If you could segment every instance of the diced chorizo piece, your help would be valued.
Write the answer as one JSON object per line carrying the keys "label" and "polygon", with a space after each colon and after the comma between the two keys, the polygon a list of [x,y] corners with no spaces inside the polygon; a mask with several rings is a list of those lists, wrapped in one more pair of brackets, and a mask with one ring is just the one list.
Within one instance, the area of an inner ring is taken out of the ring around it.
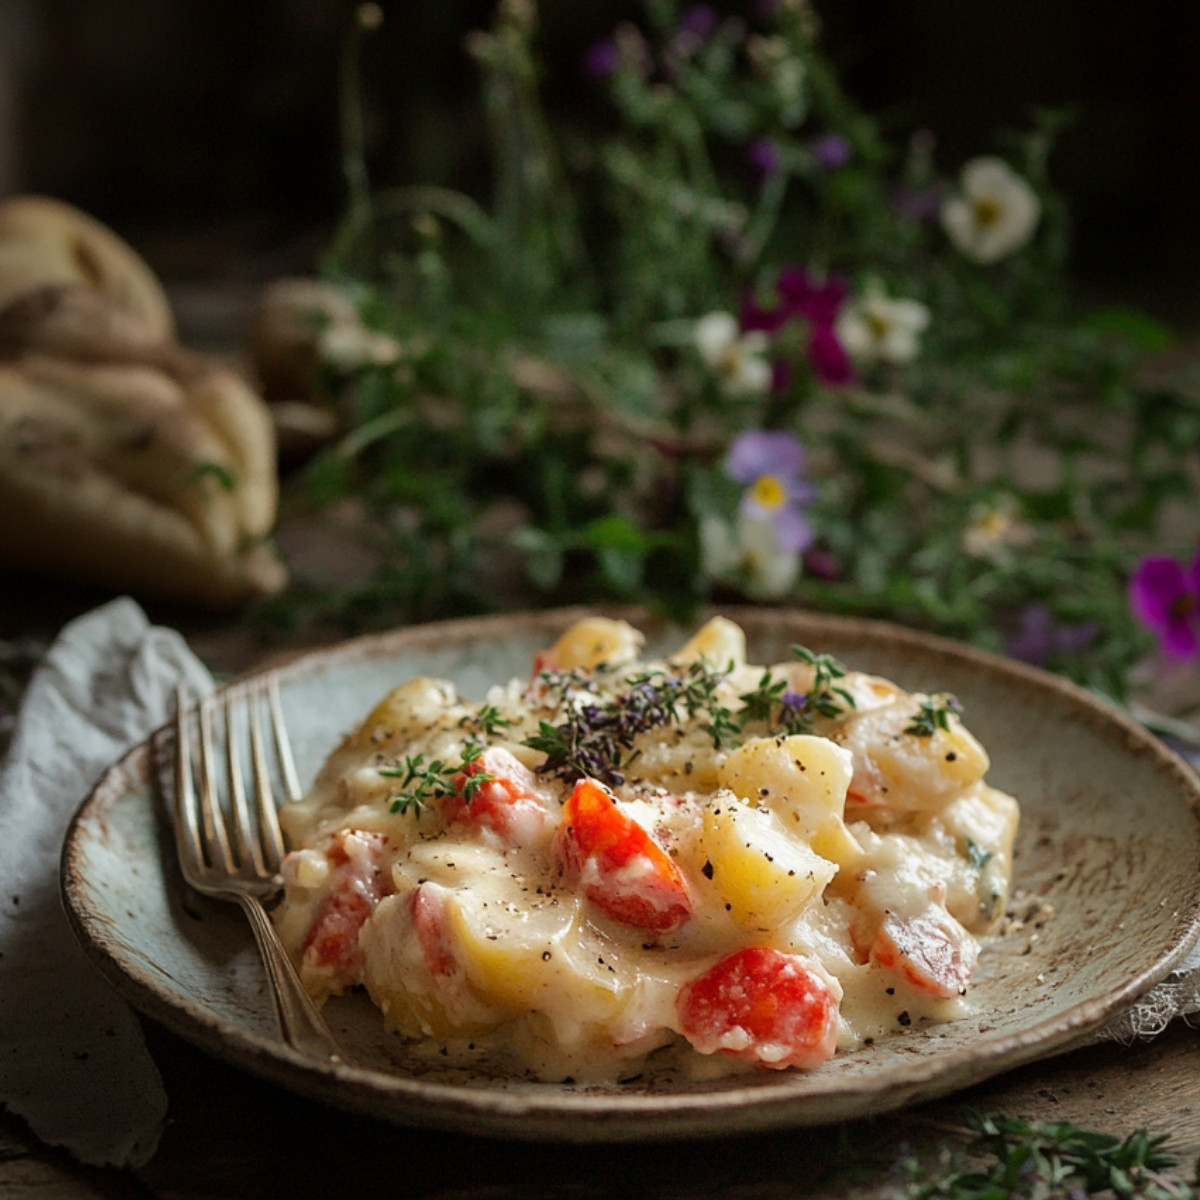
{"label": "diced chorizo piece", "polygon": [[302,962],[305,967],[338,976],[340,986],[348,986],[356,982],[361,968],[358,934],[380,899],[391,890],[390,876],[383,870],[382,863],[388,840],[386,835],[376,832],[348,829],[335,834],[325,852],[330,867],[329,888],[302,946]]}
{"label": "diced chorizo piece", "polygon": [[693,906],[687,883],[677,866],[638,822],[622,810],[611,793],[593,778],[580,779],[566,800],[553,851],[562,874],[581,882],[588,900],[614,921],[659,933],[675,930],[691,915]]}
{"label": "diced chorizo piece", "polygon": [[938,998],[949,998],[965,994],[978,948],[974,939],[948,914],[933,911],[906,919],[890,912],[884,916],[870,949],[869,959],[875,965],[896,971],[918,989]]}
{"label": "diced chorizo piece", "polygon": [[680,990],[676,1006],[682,1032],[699,1053],[731,1055],[771,1069],[797,1068],[811,1069],[830,1059],[836,1050],[839,997],[825,975],[810,960],[765,946],[749,946],[732,953]]}
{"label": "diced chorizo piece", "polygon": [[443,799],[443,815],[447,825],[457,823],[476,829],[488,828],[506,844],[514,846],[533,842],[551,820],[546,796],[533,773],[510,752],[502,747],[488,747],[454,778],[455,793]]}

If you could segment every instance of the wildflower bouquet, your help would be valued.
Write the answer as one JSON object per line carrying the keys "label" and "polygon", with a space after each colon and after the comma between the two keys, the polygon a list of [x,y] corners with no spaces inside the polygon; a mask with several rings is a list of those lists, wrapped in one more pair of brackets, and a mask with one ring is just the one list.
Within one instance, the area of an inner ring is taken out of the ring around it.
{"label": "wildflower bouquet", "polygon": [[[356,112],[358,41],[347,49],[348,215],[329,251],[326,274],[356,299],[355,329],[335,322],[323,332],[326,381],[348,415],[347,433],[307,471],[318,500],[351,494],[370,506],[387,562],[368,592],[391,620],[514,604],[635,599],[680,614],[705,600],[760,599],[897,620],[1037,661],[1122,699],[1160,629],[1168,650],[1196,652],[1190,605],[1200,594],[1197,570],[1163,566],[1196,533],[1184,518],[1196,487],[1189,458],[1200,424],[1197,393],[1140,380],[1141,361],[1168,341],[1163,329],[1136,312],[1076,313],[1066,276],[1066,214],[1047,173],[1059,117],[1042,113],[1031,129],[945,175],[925,130],[895,142],[839,88],[808,0],[775,0],[740,14],[647,0],[645,25],[622,25],[585,55],[579,82],[607,95],[612,126],[600,136],[551,121],[540,104],[533,0],[502,0],[492,28],[469,39],[493,136],[495,192],[487,203],[437,186],[374,191],[366,181]],[[365,5],[359,30],[378,14]]]}

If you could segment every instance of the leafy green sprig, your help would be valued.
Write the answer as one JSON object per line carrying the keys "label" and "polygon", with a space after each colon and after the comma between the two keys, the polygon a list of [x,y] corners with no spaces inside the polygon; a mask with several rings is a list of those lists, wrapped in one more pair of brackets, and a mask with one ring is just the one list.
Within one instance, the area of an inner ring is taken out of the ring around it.
{"label": "leafy green sprig", "polygon": [[618,787],[637,758],[636,739],[647,731],[704,715],[707,719],[702,726],[717,750],[741,740],[751,724],[762,723],[768,734],[810,732],[818,716],[834,720],[856,705],[852,695],[834,682],[846,673],[837,659],[793,645],[793,653],[814,668],[814,683],[806,695],[789,691],[786,682],[765,671],[755,689],[740,696],[742,707],[735,711],[720,700],[717,689],[733,668],[716,669],[702,659],[675,673],[659,667],[629,675],[618,692],[603,699],[590,692],[579,698],[577,689],[586,688],[586,677],[578,672],[543,672],[541,678],[564,715],[558,723],[542,719],[537,733],[526,739],[524,744],[547,755],[539,770],[572,780],[588,774]]}
{"label": "leafy green sprig", "polygon": [[787,680],[776,679],[767,668],[761,677],[755,689],[740,696],[742,706],[739,715],[743,724],[758,721],[769,724],[776,711],[780,708],[787,689]]}
{"label": "leafy green sprig", "polygon": [[525,744],[546,754],[546,760],[539,769],[569,780],[589,775],[617,787],[626,781],[626,772],[636,759],[635,740],[647,731],[706,713],[710,718],[706,728],[718,748],[735,728],[729,710],[717,700],[716,689],[729,672],[715,670],[701,659],[677,674],[658,667],[630,675],[619,692],[606,698],[573,692],[584,680],[578,673],[543,672],[541,677],[553,696],[557,695],[563,719],[556,724],[542,719],[537,733],[526,739]]}
{"label": "leafy green sprig", "polygon": [[933,736],[938,729],[949,731],[951,714],[961,716],[962,706],[955,696],[948,694],[940,694],[921,700],[918,711],[903,732],[911,735],[928,738]]}
{"label": "leafy green sprig", "polygon": [[809,692],[804,696],[803,711],[810,722],[819,716],[828,720],[835,720],[843,716],[847,710],[857,707],[853,695],[843,686],[836,682],[845,676],[845,668],[839,660],[829,654],[818,654],[801,645],[793,645],[791,649],[795,656],[813,668],[814,680]]}
{"label": "leafy green sprig", "polygon": [[1090,1196],[1111,1195],[1120,1200],[1197,1200],[1196,1181],[1200,1163],[1190,1182],[1174,1171],[1178,1160],[1165,1149],[1169,1138],[1138,1131],[1125,1138],[1087,1130],[1067,1122],[1033,1122],[1000,1114],[982,1114],[968,1109],[964,1114],[967,1127],[977,1135],[963,1156],[944,1168],[931,1170],[911,1162],[905,1164],[908,1176],[905,1200],[1086,1200]]}
{"label": "leafy green sprig", "polygon": [[813,668],[813,683],[805,694],[788,689],[786,680],[779,680],[766,670],[755,689],[741,695],[740,728],[759,721],[768,727],[768,732],[799,733],[811,732],[818,717],[834,721],[856,706],[853,695],[836,681],[844,677],[846,669],[839,660],[829,654],[818,654],[801,645],[792,645],[793,656]]}
{"label": "leafy green sprig", "polygon": [[466,724],[480,733],[490,740],[512,727],[513,722],[502,714],[495,705],[486,704],[476,713],[466,719]]}
{"label": "leafy green sprig", "polygon": [[467,738],[458,762],[436,758],[427,761],[426,754],[406,755],[402,763],[379,768],[379,775],[399,780],[399,790],[392,796],[389,806],[391,812],[405,813],[410,810],[418,816],[426,805],[437,799],[458,794],[469,804],[481,786],[495,780],[495,776],[485,771],[470,771],[486,748],[486,744],[473,738]]}

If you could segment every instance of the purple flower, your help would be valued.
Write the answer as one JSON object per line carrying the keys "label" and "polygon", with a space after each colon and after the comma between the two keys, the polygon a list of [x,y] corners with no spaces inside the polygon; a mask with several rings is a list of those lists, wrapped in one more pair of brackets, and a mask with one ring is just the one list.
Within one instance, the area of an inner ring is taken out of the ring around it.
{"label": "purple flower", "polygon": [[830,552],[818,546],[810,546],[804,557],[804,566],[807,574],[823,580],[836,580],[840,574],[838,563]]}
{"label": "purple flower", "polygon": [[1032,603],[1021,612],[1019,632],[1007,643],[1010,656],[1035,665],[1042,665],[1055,653],[1072,653],[1083,649],[1097,637],[1100,631],[1099,623],[1092,621],[1070,624],[1057,621],[1047,606],[1040,603]]}
{"label": "purple flower", "polygon": [[817,137],[810,145],[816,163],[825,170],[834,170],[845,165],[851,157],[852,147],[846,138],[839,134],[831,133]]}
{"label": "purple flower", "polygon": [[678,27],[678,32],[690,34],[701,39],[708,37],[716,27],[718,20],[717,12],[710,5],[698,4],[690,7],[682,14]]}
{"label": "purple flower", "polygon": [[760,138],[752,142],[747,150],[747,159],[752,167],[765,176],[773,174],[779,170],[782,164],[782,157],[779,147],[772,139]]}
{"label": "purple flower", "polygon": [[936,185],[923,189],[916,189],[907,185],[900,185],[893,189],[890,198],[893,209],[902,217],[917,224],[927,224],[938,220],[943,198],[942,189]]}
{"label": "purple flower", "polygon": [[850,358],[832,326],[820,325],[813,329],[807,349],[807,357],[815,375],[821,382],[832,385],[844,385],[853,381],[855,374]]}
{"label": "purple flower", "polygon": [[739,326],[743,332],[760,331],[773,334],[781,328],[793,314],[786,305],[780,304],[770,308],[762,307],[752,293],[747,292],[743,297],[739,315]]}
{"label": "purple flower", "polygon": [[800,553],[813,541],[813,531],[802,510],[813,498],[815,489],[803,479],[804,453],[802,445],[796,437],[784,431],[750,430],[739,435],[730,446],[725,465],[728,475],[746,487],[739,510],[750,519],[770,521],[776,546],[787,553]]}
{"label": "purple flower", "polygon": [[782,269],[777,282],[777,290],[786,307],[794,314],[800,315],[815,325],[833,325],[847,296],[847,283],[839,276],[831,276],[824,280],[818,280],[803,268],[791,266]]}
{"label": "purple flower", "polygon": [[1200,654],[1200,552],[1188,566],[1166,556],[1149,556],[1140,563],[1130,580],[1129,599],[1134,615],[1154,633],[1164,654],[1176,660],[1192,660]]}
{"label": "purple flower", "polygon": [[620,65],[620,51],[614,39],[605,39],[593,43],[586,52],[584,60],[584,69],[588,76],[597,79],[605,79],[611,76]]}
{"label": "purple flower", "polygon": [[[775,288],[781,303],[771,308],[762,307],[751,293],[744,296],[739,317],[740,328],[744,331],[760,330],[772,336],[791,319],[800,318],[809,323],[810,331],[806,353],[810,367],[820,382],[831,385],[851,383],[855,376],[852,363],[834,329],[834,324],[847,296],[847,284],[837,275],[820,280],[801,267],[789,266],[781,269]],[[773,389],[776,393],[786,390],[791,378],[789,365],[776,363],[773,378]]]}

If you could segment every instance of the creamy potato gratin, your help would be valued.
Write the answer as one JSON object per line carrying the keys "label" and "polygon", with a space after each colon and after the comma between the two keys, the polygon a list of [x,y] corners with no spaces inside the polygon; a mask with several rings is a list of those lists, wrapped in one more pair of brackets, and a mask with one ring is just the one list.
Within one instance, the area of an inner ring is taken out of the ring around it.
{"label": "creamy potato gratin", "polygon": [[311,993],[320,1000],[362,985],[394,1030],[440,1060],[545,1080],[606,1081],[637,1074],[651,1054],[696,1076],[757,1068],[813,1068],[835,1055],[905,1029],[961,1016],[981,941],[1002,916],[1009,885],[1018,803],[984,781],[989,759],[948,695],[915,694],[796,646],[788,663],[749,665],[742,628],[715,617],[668,659],[644,661],[641,634],[624,622],[593,618],[580,622],[537,657],[527,678],[494,687],[480,703],[463,700],[448,682],[418,677],[389,693],[329,757],[307,797],[284,809],[286,892],[275,919]]}

